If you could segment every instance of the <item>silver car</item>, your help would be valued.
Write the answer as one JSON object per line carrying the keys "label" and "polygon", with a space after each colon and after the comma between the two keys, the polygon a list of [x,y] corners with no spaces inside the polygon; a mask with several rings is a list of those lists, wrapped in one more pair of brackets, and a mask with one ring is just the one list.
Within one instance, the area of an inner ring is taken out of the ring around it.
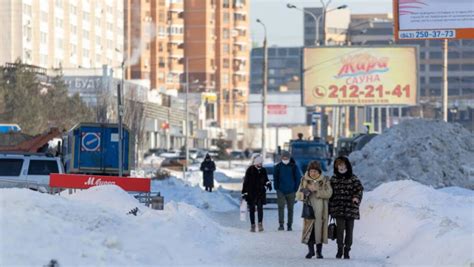
{"label": "silver car", "polygon": [[43,154],[19,153],[10,153],[0,152],[0,188],[15,187],[28,188],[34,190],[45,192],[49,189],[49,183],[50,173],[64,173],[64,169],[59,158],[45,155]]}

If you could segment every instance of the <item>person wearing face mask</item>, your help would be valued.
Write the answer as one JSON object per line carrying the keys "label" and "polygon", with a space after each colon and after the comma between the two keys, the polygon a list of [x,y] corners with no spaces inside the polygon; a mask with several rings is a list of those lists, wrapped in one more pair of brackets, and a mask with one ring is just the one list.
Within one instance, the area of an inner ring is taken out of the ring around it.
{"label": "person wearing face mask", "polygon": [[284,216],[285,204],[287,207],[287,230],[292,232],[293,214],[293,209],[296,195],[302,175],[288,151],[282,151],[281,156],[281,162],[275,165],[274,170],[274,187],[277,193],[277,198],[279,221],[279,226],[278,230],[283,232],[284,228]]}
{"label": "person wearing face mask", "polygon": [[[298,191],[296,195],[297,200],[302,201],[310,205],[314,213],[314,218],[304,218],[303,223],[302,242],[307,244],[309,252],[306,256],[307,259],[311,259],[315,255],[319,258],[323,258],[322,251],[323,243],[328,244],[328,201],[333,192],[330,184],[329,177],[322,175],[322,169],[319,161],[313,161],[308,164],[307,170],[301,181]],[[315,244],[317,249],[316,254],[314,248]]]}
{"label": "person wearing face mask", "polygon": [[268,178],[266,170],[262,167],[263,159],[261,155],[258,155],[253,158],[251,167],[250,165],[245,173],[242,190],[242,198],[246,200],[248,205],[250,216],[251,227],[250,231],[255,233],[256,229],[255,218],[255,214],[256,208],[258,215],[258,231],[261,232],[263,231],[263,207],[266,203],[266,190],[272,191],[272,187],[271,183]]}
{"label": "person wearing face mask", "polygon": [[353,239],[354,220],[360,219],[359,206],[362,199],[364,189],[359,179],[352,172],[352,165],[346,157],[338,157],[334,163],[334,174],[331,178],[330,182],[333,189],[333,194],[329,202],[329,211],[332,217],[336,218],[337,232],[337,244],[338,248],[336,258],[341,258],[344,254],[344,259],[350,259],[349,250],[350,252]]}
{"label": "person wearing face mask", "polygon": [[200,169],[203,173],[203,184],[205,188],[206,191],[211,192],[214,185],[214,172],[216,168],[214,161],[212,161],[211,156],[207,153],[204,160],[201,164]]}

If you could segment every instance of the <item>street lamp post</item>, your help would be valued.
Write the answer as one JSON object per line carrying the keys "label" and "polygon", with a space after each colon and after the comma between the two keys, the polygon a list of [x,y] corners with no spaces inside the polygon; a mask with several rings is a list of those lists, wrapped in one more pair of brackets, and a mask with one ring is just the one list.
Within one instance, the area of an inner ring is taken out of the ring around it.
{"label": "street lamp post", "polygon": [[267,93],[267,80],[268,76],[267,71],[268,67],[267,66],[268,62],[267,47],[267,32],[265,24],[259,19],[257,19],[257,23],[261,24],[263,26],[264,30],[263,53],[263,75],[262,102],[262,156],[265,161],[266,153],[266,143],[265,145],[266,138],[265,133],[266,135],[267,113],[267,107],[266,103]]}
{"label": "street lamp post", "polygon": [[[343,9],[347,8],[347,5],[342,5],[332,9],[328,10],[326,9],[331,1],[332,0],[328,0],[328,2],[324,2],[324,0],[321,0],[323,8],[323,12],[317,16],[311,12],[300,8],[292,4],[287,3],[287,8],[291,9],[295,9],[309,15],[314,19],[315,23],[315,43],[314,41],[315,46],[319,46],[319,26],[321,18],[324,17],[323,25],[324,33],[324,40],[323,44],[326,45],[326,33],[325,29],[326,23],[325,24],[326,14],[335,10]],[[325,107],[321,105],[321,126],[319,130],[320,132],[320,137],[325,139],[327,135],[327,123],[325,113]]]}

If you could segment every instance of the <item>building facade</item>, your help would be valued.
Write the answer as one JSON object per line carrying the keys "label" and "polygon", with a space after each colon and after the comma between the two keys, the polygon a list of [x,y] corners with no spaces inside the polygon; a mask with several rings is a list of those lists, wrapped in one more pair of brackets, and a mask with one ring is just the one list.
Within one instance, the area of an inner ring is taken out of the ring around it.
{"label": "building facade", "polygon": [[63,0],[51,0],[47,1],[33,0],[0,0],[1,22],[4,28],[3,34],[4,38],[0,45],[0,63],[13,62],[20,58],[25,63],[43,67],[47,69],[58,68],[68,69],[87,68],[101,68],[103,64],[120,68],[122,60],[123,42],[123,2],[111,0],[89,0],[85,1]]}
{"label": "building facade", "polygon": [[[127,78],[136,79],[150,79],[152,89],[187,91],[186,87],[192,92],[216,93],[217,97],[216,104],[206,104],[206,110],[208,125],[218,125],[224,128],[244,128],[246,124],[246,116],[247,112],[246,101],[249,85],[249,43],[249,28],[248,1],[242,0],[161,0],[154,1],[142,0],[127,0],[125,5],[126,9],[126,40],[125,45],[130,65],[127,69]],[[147,25],[154,25],[151,30],[147,30]]]}
{"label": "building facade", "polygon": [[[268,77],[267,84],[268,92],[283,92],[287,91],[292,92],[300,92],[301,88],[301,81],[302,47],[270,47],[268,50]],[[263,76],[263,48],[259,47],[257,48],[253,48],[251,52],[251,77],[250,90],[252,94],[261,93],[263,86],[262,80]]]}
{"label": "building facade", "polygon": [[[450,40],[448,44],[448,120],[459,122],[467,126],[470,130],[474,130],[474,40]],[[417,116],[421,114],[426,117],[431,118],[442,118],[441,108],[442,102],[443,74],[443,57],[442,40],[401,40],[396,44],[407,45],[415,45],[419,46],[419,64],[418,68],[419,74],[419,107],[404,110],[404,115],[408,115]],[[350,30],[350,43],[353,45],[387,45],[394,44],[393,31],[393,21],[390,15],[384,14],[362,14],[360,15],[353,15]]]}
{"label": "building facade", "polygon": [[[328,9],[326,15],[326,19],[325,23],[322,16],[323,8],[304,8],[303,24],[304,28],[304,46],[311,46],[316,45],[316,41],[322,45],[326,44],[330,45],[343,44],[346,40],[346,34],[351,18],[349,9]],[[319,32],[316,31],[316,22],[314,18],[305,12],[313,13],[317,18],[321,17],[319,21]],[[318,32],[319,39],[315,40]]]}
{"label": "building facade", "polygon": [[144,0],[125,0],[125,53],[127,69],[126,74],[127,79],[149,80],[151,89],[168,90],[179,90],[181,81],[184,73],[184,21],[183,16],[184,6],[183,1],[175,0],[158,0],[154,1]]}

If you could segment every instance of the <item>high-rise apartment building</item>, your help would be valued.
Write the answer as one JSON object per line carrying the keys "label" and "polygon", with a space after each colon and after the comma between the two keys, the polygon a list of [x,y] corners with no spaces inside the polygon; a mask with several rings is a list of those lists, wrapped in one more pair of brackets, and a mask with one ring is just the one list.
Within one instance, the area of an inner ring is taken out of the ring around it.
{"label": "high-rise apartment building", "polygon": [[250,51],[248,2],[244,0],[185,0],[185,56],[189,63],[189,78],[197,88],[195,89],[191,86],[191,90],[206,90],[217,93],[218,101],[216,117],[221,127],[242,129],[246,127],[247,121],[247,100],[249,88],[249,63]]}
{"label": "high-rise apartment building", "polygon": [[182,0],[125,0],[125,45],[127,68],[126,75],[127,79],[149,80],[151,89],[156,89],[167,90],[172,89],[179,90],[184,70],[183,58],[184,56],[184,22],[183,17],[184,5]]}
{"label": "high-rise apartment building", "polygon": [[[246,124],[247,112],[246,99],[248,94],[249,80],[249,61],[250,51],[248,2],[244,0],[126,0],[126,49],[128,58],[133,58],[127,72],[127,77],[134,79],[151,79],[151,88],[166,89],[178,89],[183,93],[188,85],[191,93],[208,92],[217,94],[217,105],[206,105],[206,114],[210,122],[215,121],[223,128],[244,128]],[[147,30],[147,25],[152,25],[152,31]],[[133,57],[135,51],[139,51],[138,57]]]}
{"label": "high-rise apartment building", "polygon": [[[103,64],[119,68],[122,62],[123,40],[123,1],[107,0],[85,0],[81,1],[71,0],[0,0],[0,22],[3,27],[3,38],[0,44],[0,65],[20,59],[25,63],[40,66],[48,69],[61,67],[65,69],[86,68],[102,68]],[[118,70],[116,75],[121,75]]]}

